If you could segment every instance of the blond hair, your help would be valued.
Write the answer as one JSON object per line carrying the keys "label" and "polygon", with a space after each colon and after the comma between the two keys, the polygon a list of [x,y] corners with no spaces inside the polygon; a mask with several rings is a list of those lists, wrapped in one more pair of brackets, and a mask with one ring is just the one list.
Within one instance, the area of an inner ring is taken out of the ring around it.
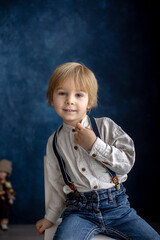
{"label": "blond hair", "polygon": [[51,105],[53,100],[53,94],[55,90],[56,89],[67,79],[70,77],[73,78],[76,87],[81,89],[82,91],[87,92],[89,98],[89,102],[88,104],[90,108],[90,109],[97,106],[97,100],[98,84],[94,74],[90,69],[83,65],[79,63],[73,62],[69,62],[61,65],[57,67],[51,76],[49,80],[49,84],[47,92],[47,96],[49,105]]}

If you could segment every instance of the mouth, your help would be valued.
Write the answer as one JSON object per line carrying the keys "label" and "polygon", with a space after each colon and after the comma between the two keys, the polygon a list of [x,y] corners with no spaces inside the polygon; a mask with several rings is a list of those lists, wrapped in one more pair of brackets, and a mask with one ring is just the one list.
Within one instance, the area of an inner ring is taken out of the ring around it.
{"label": "mouth", "polygon": [[74,112],[78,111],[77,110],[71,109],[63,109],[63,111],[71,113]]}

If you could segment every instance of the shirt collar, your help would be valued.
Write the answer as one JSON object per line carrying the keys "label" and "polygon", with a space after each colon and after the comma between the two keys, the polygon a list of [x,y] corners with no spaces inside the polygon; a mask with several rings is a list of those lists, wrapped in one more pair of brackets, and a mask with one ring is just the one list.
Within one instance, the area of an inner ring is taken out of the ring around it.
{"label": "shirt collar", "polygon": [[[81,123],[83,127],[88,127],[88,129],[90,124],[90,120],[88,116],[89,115],[86,115],[81,122]],[[71,130],[76,128],[74,128],[74,127],[65,123],[63,123],[63,128],[61,129],[67,132],[73,131]]]}

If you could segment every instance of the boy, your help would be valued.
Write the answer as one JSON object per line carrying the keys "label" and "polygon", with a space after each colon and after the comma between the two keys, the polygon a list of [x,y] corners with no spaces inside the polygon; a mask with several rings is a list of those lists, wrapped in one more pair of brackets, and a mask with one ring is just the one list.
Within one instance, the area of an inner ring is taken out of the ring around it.
{"label": "boy", "polygon": [[95,234],[102,233],[109,236],[120,239],[141,239],[145,240],[154,239],[160,239],[159,235],[142,219],[136,213],[134,209],[130,208],[129,201],[122,183],[126,181],[128,173],[134,165],[135,159],[134,145],[132,139],[117,125],[110,118],[100,118],[92,121],[87,115],[87,111],[97,106],[97,96],[98,86],[97,81],[92,71],[83,65],[78,63],[65,63],[56,68],[50,79],[47,94],[49,104],[53,106],[56,112],[63,120],[63,126],[59,128],[57,132],[51,135],[48,141],[47,148],[47,172],[48,178],[53,188],[52,197],[44,219],[38,221],[36,225],[38,233],[41,234],[48,228],[52,226],[62,214],[62,222],[58,228],[53,240],[75,240],[92,239]]}

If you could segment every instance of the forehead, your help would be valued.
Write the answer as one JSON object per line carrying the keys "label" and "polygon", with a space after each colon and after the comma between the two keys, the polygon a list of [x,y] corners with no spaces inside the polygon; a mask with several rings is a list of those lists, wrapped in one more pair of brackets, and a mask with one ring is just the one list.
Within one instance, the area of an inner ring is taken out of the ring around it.
{"label": "forehead", "polygon": [[78,81],[72,77],[70,77],[66,79],[61,79],[57,85],[56,89],[73,89],[77,91],[82,91],[86,92],[86,89],[83,84],[79,81]]}

